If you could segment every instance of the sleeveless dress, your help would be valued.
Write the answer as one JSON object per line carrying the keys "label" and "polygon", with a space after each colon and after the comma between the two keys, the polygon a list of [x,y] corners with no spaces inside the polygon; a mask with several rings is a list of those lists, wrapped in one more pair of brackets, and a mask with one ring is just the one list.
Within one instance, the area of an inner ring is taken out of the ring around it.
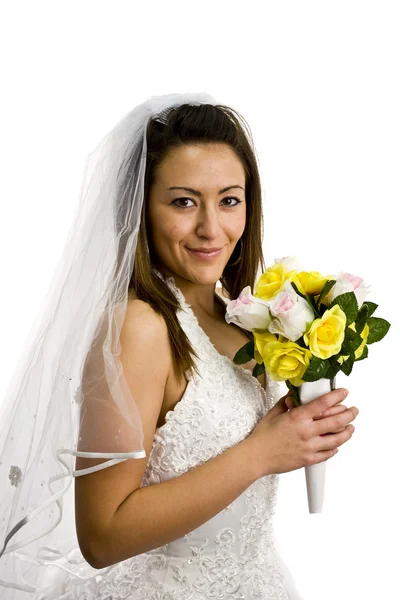
{"label": "sleeveless dress", "polygon": [[[222,511],[201,526],[175,541],[112,566],[98,584],[95,600],[302,600],[285,565],[277,553],[273,533],[273,518],[278,486],[278,474],[272,474],[259,479]],[[278,385],[267,376],[267,391],[252,374],[218,352],[198,322],[191,308],[172,277],[165,278],[158,269],[153,270],[168,285],[180,302],[177,318],[201,360],[196,361],[201,377],[186,375],[188,382],[185,392],[175,408],[166,414],[164,424],[156,430],[146,469],[140,487],[155,484],[177,477],[216,456],[247,437],[261,418],[271,409],[280,396]],[[229,301],[220,296],[224,304]]]}
{"label": "sleeveless dress", "polygon": [[[108,567],[102,576],[99,572],[95,587],[72,596],[78,600],[220,600],[303,600],[296,588],[287,567],[279,556],[275,544],[273,532],[273,518],[278,486],[278,474],[273,474],[258,479],[227,507],[201,526],[182,537],[163,546]],[[155,268],[156,273],[173,291],[180,303],[177,318],[200,358],[196,361],[201,377],[185,374],[188,382],[185,392],[175,407],[166,414],[164,424],[156,430],[152,447],[140,487],[151,485],[177,477],[218,455],[247,437],[261,418],[271,409],[280,396],[278,385],[267,377],[267,391],[249,371],[235,364],[229,358],[219,353],[199,324],[191,308],[172,277],[166,278]],[[217,296],[226,304],[228,300],[221,296]]]}

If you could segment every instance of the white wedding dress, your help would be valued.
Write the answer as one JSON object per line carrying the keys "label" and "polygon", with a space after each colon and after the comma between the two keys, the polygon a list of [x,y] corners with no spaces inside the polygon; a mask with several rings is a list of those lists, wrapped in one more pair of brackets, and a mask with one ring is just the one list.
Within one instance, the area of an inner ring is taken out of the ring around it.
{"label": "white wedding dress", "polygon": [[[273,518],[278,486],[278,474],[273,474],[258,479],[227,507],[204,524],[183,537],[156,549],[134,557],[97,572],[98,576],[86,585],[70,581],[65,583],[64,595],[57,593],[54,598],[84,600],[303,600],[276,549],[273,530]],[[177,315],[181,325],[199,356],[198,366],[201,377],[190,378],[183,396],[174,409],[166,414],[165,424],[156,430],[146,469],[140,487],[151,485],[179,476],[216,456],[248,436],[256,424],[279,399],[279,386],[267,377],[267,391],[252,374],[218,352],[198,322],[192,310],[172,277],[166,279],[156,268],[155,273],[164,280],[179,299],[181,307]]]}

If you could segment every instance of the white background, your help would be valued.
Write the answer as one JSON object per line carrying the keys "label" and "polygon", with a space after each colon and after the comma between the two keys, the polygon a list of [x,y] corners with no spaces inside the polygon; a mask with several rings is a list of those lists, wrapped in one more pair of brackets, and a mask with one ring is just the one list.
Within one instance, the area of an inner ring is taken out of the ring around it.
{"label": "white background", "polygon": [[397,585],[399,522],[399,396],[397,380],[399,286],[398,282],[400,161],[400,11],[398,2],[378,1],[214,2],[104,2],[94,1],[4,3],[0,35],[3,89],[0,110],[1,196],[0,244],[2,337],[0,395],[2,399],[59,258],[77,204],[86,157],[122,116],[152,94],[206,91],[240,111],[251,126],[261,166],[266,221],[264,248],[268,266],[278,256],[297,255],[307,269],[330,273],[345,271],[361,276],[373,287],[368,299],[380,305],[375,313],[393,324],[385,340],[369,347],[369,359],[356,364],[350,378],[340,373],[337,385],[351,390],[345,404],[360,408],[353,437],[328,464],[323,514],[309,515],[303,469],[281,475],[275,526],[277,543],[305,600],[340,600],[400,597]]}

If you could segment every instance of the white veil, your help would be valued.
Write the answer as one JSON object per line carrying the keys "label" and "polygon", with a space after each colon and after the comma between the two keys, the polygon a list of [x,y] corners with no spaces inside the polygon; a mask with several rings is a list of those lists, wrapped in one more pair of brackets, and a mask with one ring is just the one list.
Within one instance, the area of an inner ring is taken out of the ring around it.
{"label": "white veil", "polygon": [[[218,104],[208,92],[153,96],[123,117],[87,159],[80,199],[64,250],[54,276],[36,328],[31,332],[2,404],[0,436],[0,596],[8,600],[58,598],[55,582],[63,573],[89,581],[106,570],[93,569],[83,558],[76,538],[72,478],[108,467],[126,459],[145,457],[141,417],[126,381],[119,358],[119,338],[127,307],[128,289],[134,263],[144,192],[144,179],[146,167],[146,130],[150,118],[163,119],[164,111],[181,104]],[[77,456],[85,458],[108,458],[106,462],[78,471],[74,470],[74,463]]]}

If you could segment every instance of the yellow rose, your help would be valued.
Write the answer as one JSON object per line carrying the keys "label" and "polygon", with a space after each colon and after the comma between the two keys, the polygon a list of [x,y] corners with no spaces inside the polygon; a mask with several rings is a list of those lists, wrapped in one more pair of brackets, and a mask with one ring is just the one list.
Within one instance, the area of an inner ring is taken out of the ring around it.
{"label": "yellow rose", "polygon": [[290,271],[288,274],[287,280],[289,281],[293,281],[295,284],[299,292],[304,295],[306,291],[303,286],[303,284],[299,276],[299,272],[294,271]]}
{"label": "yellow rose", "polygon": [[289,341],[285,342],[273,341],[264,345],[262,356],[266,369],[272,380],[277,381],[282,381],[289,380],[293,385],[298,386],[305,382],[301,379],[308,367],[312,356],[311,352],[307,349],[301,347],[294,342]]}
{"label": "yellow rose", "polygon": [[267,343],[278,341],[278,336],[272,333],[267,330],[261,330],[253,329],[254,341],[254,357],[257,363],[259,364],[263,363],[263,358],[262,358],[265,346]]}
{"label": "yellow rose", "polygon": [[267,269],[260,277],[255,286],[255,291],[254,295],[264,300],[269,300],[278,294],[284,287],[285,281],[294,281],[301,293],[303,293],[302,285],[297,276],[297,271],[292,271],[288,272],[284,266],[280,263],[278,263]]}
{"label": "yellow rose", "polygon": [[309,294],[318,295],[320,294],[326,282],[333,278],[323,276],[320,272],[316,271],[311,271],[307,272],[303,271],[299,272],[297,276],[300,281],[305,293]]}
{"label": "yellow rose", "polygon": [[346,315],[342,309],[336,304],[330,309],[326,310],[323,316],[314,320],[309,331],[304,333],[303,337],[306,345],[310,347],[312,354],[324,360],[336,354],[340,351],[345,335],[346,319]]}
{"label": "yellow rose", "polygon": [[[369,327],[366,323],[360,335],[361,335],[363,341],[362,342],[355,352],[355,359],[357,359],[362,355],[365,345],[366,345],[369,333]],[[345,356],[340,356],[337,361],[341,364],[349,358],[349,355]],[[355,321],[348,327],[356,331],[355,325]]]}

